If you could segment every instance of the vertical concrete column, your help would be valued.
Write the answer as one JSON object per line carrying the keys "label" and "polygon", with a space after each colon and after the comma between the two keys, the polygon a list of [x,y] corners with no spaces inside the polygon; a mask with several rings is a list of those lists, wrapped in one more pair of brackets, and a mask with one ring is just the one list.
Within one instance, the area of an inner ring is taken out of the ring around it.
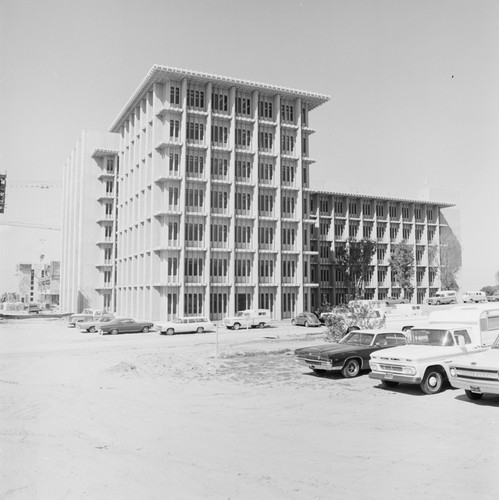
{"label": "vertical concrete column", "polygon": [[185,211],[186,203],[185,195],[186,183],[186,159],[187,149],[186,144],[187,116],[187,96],[188,80],[183,78],[181,84],[181,97],[180,95],[182,109],[180,129],[180,139],[181,147],[179,171],[181,179],[179,190],[179,203],[182,208],[182,213],[180,217],[179,238],[181,246],[179,256],[179,274],[180,282],[178,302],[178,315],[184,316],[184,296],[187,289],[184,278],[185,274],[186,239],[185,226],[187,219]]}
{"label": "vertical concrete column", "polygon": [[[297,270],[298,274],[297,276],[298,294],[296,304],[299,308],[304,305],[304,291],[303,268],[304,255],[303,236],[305,225],[303,221],[303,205],[304,189],[306,185],[303,175],[304,162],[303,159],[303,145],[302,141],[303,129],[301,107],[302,102],[301,98],[297,98],[294,103],[295,107],[295,113],[297,120],[296,154],[298,159],[298,179],[300,187],[295,214],[295,217],[298,217],[298,248],[299,250]],[[310,237],[310,227],[308,227],[308,237]]]}
{"label": "vertical concrete column", "polygon": [[207,180],[205,198],[205,207],[204,211],[206,215],[206,220],[205,235],[206,239],[205,246],[206,250],[205,254],[204,277],[205,288],[204,301],[204,305],[203,309],[208,317],[211,318],[211,303],[210,298],[212,290],[210,272],[210,263],[212,257],[210,235],[210,230],[212,222],[211,203],[211,191],[212,187],[211,168],[211,159],[212,155],[211,138],[212,116],[212,94],[213,86],[211,82],[208,82],[205,87],[206,97],[207,115],[205,139],[206,143],[205,171],[204,175]]}
{"label": "vertical concrete column", "polygon": [[274,279],[276,294],[274,305],[274,314],[277,319],[282,319],[283,312],[282,307],[282,296],[283,292],[282,279],[282,222],[281,217],[282,213],[281,209],[282,193],[281,168],[282,170],[282,154],[281,123],[282,119],[281,110],[281,95],[276,95],[276,132],[275,143],[276,161],[276,173],[279,177],[278,187],[276,191],[276,198],[274,206],[275,214],[277,218],[277,223],[275,227],[274,246],[277,250],[276,259],[276,266],[274,275]]}
{"label": "vertical concrete column", "polygon": [[235,146],[236,109],[235,103],[236,101],[236,89],[234,86],[229,89],[229,105],[231,118],[229,130],[229,144],[230,152],[229,173],[231,181],[231,190],[229,200],[229,208],[232,215],[230,222],[229,240],[230,244],[230,254],[228,274],[229,281],[227,284],[229,288],[228,307],[228,314],[233,315],[236,311],[236,289],[237,291],[235,272],[235,261],[236,257],[235,244],[236,209],[235,210],[236,187],[235,162],[236,151],[235,153]]}
{"label": "vertical concrete column", "polygon": [[259,168],[260,159],[259,152],[259,92],[255,90],[252,94],[252,115],[254,122],[251,146],[253,165],[253,169],[256,173],[254,182],[253,199],[253,229],[252,240],[253,242],[251,247],[253,259],[252,266],[252,278],[251,283],[253,286],[253,309],[259,308],[259,259],[260,255],[258,250],[258,232],[260,216],[259,215],[259,199],[260,191]]}

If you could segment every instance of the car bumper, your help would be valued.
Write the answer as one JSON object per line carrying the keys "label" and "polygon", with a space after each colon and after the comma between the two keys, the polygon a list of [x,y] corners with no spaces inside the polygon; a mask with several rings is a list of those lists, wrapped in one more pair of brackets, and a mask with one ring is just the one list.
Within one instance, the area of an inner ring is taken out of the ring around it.
{"label": "car bumper", "polygon": [[402,375],[397,373],[383,372],[370,372],[369,377],[373,379],[383,380],[403,383],[412,384],[420,384],[422,380],[422,377]]}
{"label": "car bumper", "polygon": [[494,381],[479,379],[465,379],[459,378],[449,377],[449,381],[452,387],[466,390],[470,390],[471,392],[480,393],[499,394],[499,381]]}
{"label": "car bumper", "polygon": [[298,364],[309,367],[310,369],[314,370],[337,371],[341,369],[341,366],[334,367],[330,361],[322,360],[315,360],[303,358],[296,358],[295,360]]}

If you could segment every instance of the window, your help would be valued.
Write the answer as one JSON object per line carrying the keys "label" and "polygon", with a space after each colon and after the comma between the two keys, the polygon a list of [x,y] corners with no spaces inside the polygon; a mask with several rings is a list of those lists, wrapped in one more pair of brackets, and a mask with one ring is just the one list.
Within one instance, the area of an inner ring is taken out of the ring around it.
{"label": "window", "polygon": [[179,129],[180,125],[179,120],[175,120],[173,119],[171,120],[170,121],[170,138],[173,139],[173,138],[178,139],[179,137]]}
{"label": "window", "polygon": [[422,219],[422,212],[421,208],[417,207],[414,210],[414,212],[416,220],[421,221]]}
{"label": "window", "polygon": [[176,315],[177,313],[178,295],[175,293],[168,293],[167,296],[167,313],[170,315]]}
{"label": "window", "polygon": [[264,194],[264,193],[259,195],[259,212],[273,213],[274,203],[274,198],[272,194]]}
{"label": "window", "polygon": [[272,163],[260,163],[259,166],[259,179],[261,180],[272,181],[273,178],[274,166]]}
{"label": "window", "polygon": [[409,218],[409,208],[407,206],[403,206],[402,209],[402,215],[403,219],[408,220]]}
{"label": "window", "polygon": [[226,177],[228,172],[228,159],[220,157],[214,156],[211,159],[211,173],[212,177],[216,177],[221,178]]}
{"label": "window", "polygon": [[191,242],[202,242],[203,240],[204,224],[196,223],[185,223],[185,237],[186,241]]}
{"label": "window", "polygon": [[211,126],[212,144],[217,145],[223,146],[227,145],[228,139],[228,128],[227,126],[215,124]]}
{"label": "window", "polygon": [[210,309],[212,313],[217,314],[227,314],[228,297],[227,293],[210,293]]}
{"label": "window", "polygon": [[168,264],[167,273],[168,277],[173,277],[178,275],[178,261],[177,257],[169,257],[168,260]]}
{"label": "window", "polygon": [[245,148],[249,148],[251,145],[251,131],[248,129],[236,128],[236,137],[235,141],[237,146]]}
{"label": "window", "polygon": [[202,258],[194,257],[195,258],[189,257],[184,258],[184,274],[187,278],[187,276],[203,276],[203,267],[204,263]]}
{"label": "window", "polygon": [[187,122],[187,131],[186,129],[187,140],[198,142],[204,142],[204,124],[195,122]]}
{"label": "window", "polygon": [[273,148],[273,134],[271,131],[261,130],[259,133],[259,149],[261,150],[268,151],[272,152]]}
{"label": "window", "polygon": [[168,225],[168,239],[170,242],[175,241],[177,241],[178,237],[178,223],[176,222],[169,222]]}
{"label": "window", "polygon": [[171,207],[177,207],[179,199],[179,188],[177,187],[170,186],[168,190],[168,205]]}
{"label": "window", "polygon": [[260,226],[259,229],[259,244],[264,245],[262,244],[268,245],[273,244],[274,236],[274,228],[272,227]]}
{"label": "window", "polygon": [[348,207],[349,207],[349,211],[350,215],[357,215],[357,203],[355,202],[349,202]]}
{"label": "window", "polygon": [[228,95],[224,92],[220,90],[214,90],[212,93],[212,111],[217,112],[228,112]]}
{"label": "window", "polygon": [[295,242],[295,236],[296,236],[294,228],[283,228],[282,231],[282,241],[283,245],[293,246]]}
{"label": "window", "polygon": [[239,243],[249,243],[251,242],[251,238],[252,228],[249,226],[236,226],[235,230],[236,232],[236,242]]}
{"label": "window", "polygon": [[270,259],[263,259],[259,261],[259,276],[260,278],[267,277],[273,277],[274,267],[274,261]]}
{"label": "window", "polygon": [[106,161],[106,169],[107,173],[114,173],[114,160],[111,158],[107,158]]}
{"label": "window", "polygon": [[285,101],[281,103],[281,120],[283,121],[290,122],[294,123],[294,108],[293,104]]}
{"label": "window", "polygon": [[385,231],[386,229],[386,225],[381,225],[377,227],[377,238],[381,239],[384,238]]}
{"label": "window", "polygon": [[210,276],[226,277],[228,272],[228,262],[227,258],[210,258]]}
{"label": "window", "polygon": [[204,157],[198,155],[188,154],[186,158],[186,170],[188,176],[202,176],[204,169]]}
{"label": "window", "polygon": [[180,103],[180,88],[179,86],[171,85],[170,90],[170,104],[179,105]]}
{"label": "window", "polygon": [[288,164],[282,164],[281,167],[281,178],[282,182],[289,184],[294,184],[295,176],[295,166]]}
{"label": "window", "polygon": [[193,88],[187,89],[187,106],[196,108],[204,110],[205,105],[204,104],[204,92],[205,91]]}
{"label": "window", "polygon": [[203,313],[203,294],[199,293],[185,293],[184,296],[184,315],[192,315],[194,314],[199,315]]}
{"label": "window", "polygon": [[185,193],[185,203],[188,208],[202,208],[204,204],[204,191],[201,189],[186,188]]}
{"label": "window", "polygon": [[212,223],[210,226],[210,242],[221,242],[225,243],[228,239],[228,225],[220,223]]}
{"label": "window", "polygon": [[169,158],[169,169],[170,173],[178,172],[179,170],[179,154],[177,153],[170,153]]}
{"label": "window", "polygon": [[236,176],[237,180],[248,181],[251,177],[251,162],[247,160],[236,159],[235,165],[236,167]]}
{"label": "window", "polygon": [[338,200],[335,200],[334,203],[334,211],[337,213],[342,214],[343,212],[343,202]]}
{"label": "window", "polygon": [[236,195],[236,209],[240,210],[249,211],[251,208],[251,193],[237,192]]}
{"label": "window", "polygon": [[273,105],[272,101],[262,99],[259,103],[259,114],[260,118],[262,118],[272,120],[273,118]]}
{"label": "window", "polygon": [[282,211],[283,215],[293,216],[294,214],[295,205],[296,201],[294,197],[287,196],[283,196],[281,204],[282,206]]}
{"label": "window", "polygon": [[250,277],[251,275],[251,260],[249,259],[237,259],[236,262],[236,276],[241,277]]}
{"label": "window", "polygon": [[364,203],[362,207],[363,207],[363,210],[364,216],[371,216],[371,205],[368,203]]}
{"label": "window", "polygon": [[228,205],[228,192],[222,189],[215,188],[211,192],[210,201],[210,205],[212,209],[227,209]]}
{"label": "window", "polygon": [[111,195],[113,193],[114,183],[113,181],[106,181],[106,195]]}
{"label": "window", "polygon": [[283,133],[281,137],[281,149],[283,153],[292,153],[294,152],[295,140],[294,136],[287,133]]}
{"label": "window", "polygon": [[397,207],[394,205],[389,205],[389,214],[390,218],[397,218]]}
{"label": "window", "polygon": [[251,114],[251,99],[247,97],[239,95],[237,96],[236,97],[236,113],[242,115],[250,116]]}

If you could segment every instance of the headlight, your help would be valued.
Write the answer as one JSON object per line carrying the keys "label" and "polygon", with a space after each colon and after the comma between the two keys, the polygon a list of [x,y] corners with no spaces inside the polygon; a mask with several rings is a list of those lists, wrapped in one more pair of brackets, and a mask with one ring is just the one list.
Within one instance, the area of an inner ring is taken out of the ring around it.
{"label": "headlight", "polygon": [[377,363],[374,363],[370,362],[369,365],[370,363],[371,370],[376,371],[377,371],[381,368],[380,367]]}
{"label": "headlight", "polygon": [[450,367],[450,374],[452,377],[456,377],[456,370],[453,366],[451,369]]}
{"label": "headlight", "polygon": [[403,367],[403,373],[407,375],[416,375],[417,372],[415,367],[410,366],[407,366]]}

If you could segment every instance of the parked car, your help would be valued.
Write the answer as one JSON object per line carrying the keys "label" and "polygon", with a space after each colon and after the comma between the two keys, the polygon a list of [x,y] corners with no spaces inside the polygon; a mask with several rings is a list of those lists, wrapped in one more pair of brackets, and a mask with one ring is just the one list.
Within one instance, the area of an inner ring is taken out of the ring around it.
{"label": "parked car", "polygon": [[294,326],[300,326],[311,327],[309,326],[317,327],[323,325],[318,318],[314,313],[306,312],[301,313],[291,320],[291,324]]}
{"label": "parked car", "polygon": [[27,312],[31,314],[39,314],[41,310],[39,304],[34,303],[30,303],[27,307]]}
{"label": "parked car", "polygon": [[162,323],[158,323],[155,325],[161,334],[172,335],[178,333],[202,333],[210,330],[214,330],[215,326],[205,317],[188,317],[186,318],[179,318]]}
{"label": "parked car", "polygon": [[309,367],[316,373],[323,373],[327,371],[337,371],[347,378],[355,377],[364,369],[369,369],[369,362],[370,354],[377,350],[406,344],[406,337],[402,332],[383,330],[365,330],[353,331],[349,333],[338,342],[318,346],[301,348],[294,351],[296,361]]}
{"label": "parked car", "polygon": [[408,304],[409,302],[410,301],[406,298],[398,298],[388,297],[384,300],[388,306],[391,306],[399,304]]}
{"label": "parked car", "polygon": [[146,321],[138,321],[131,318],[116,318],[108,322],[104,322],[99,325],[99,329],[98,331],[101,335],[110,333],[114,335],[120,333],[131,333],[142,332],[146,333],[154,326],[152,322]]}
{"label": "parked car", "polygon": [[111,314],[106,314],[92,321],[78,322],[77,325],[80,330],[90,332],[96,332],[100,327],[102,323],[106,323],[116,318]]}
{"label": "parked car", "polygon": [[235,316],[224,318],[223,323],[228,329],[238,330],[241,328],[252,328],[256,327],[263,328],[272,320],[270,311],[265,309],[249,310],[250,309],[237,312]]}
{"label": "parked car", "polygon": [[490,349],[457,360],[450,365],[449,370],[450,375],[449,380],[451,384],[454,388],[461,388],[465,390],[465,393],[470,400],[476,400],[481,399],[484,393],[499,395],[499,335]]}
{"label": "parked car", "polygon": [[491,295],[486,296],[488,297],[487,298],[488,302],[499,302],[499,293],[495,293]]}
{"label": "parked car", "polygon": [[88,308],[86,308],[80,313],[69,316],[68,321],[68,326],[76,327],[78,323],[82,322],[93,321],[99,318],[104,315],[109,314],[105,311]]}
{"label": "parked car", "polygon": [[434,296],[427,298],[427,305],[453,304],[457,304],[457,295],[456,291],[450,290],[448,291],[437,291]]}
{"label": "parked car", "polygon": [[486,302],[487,302],[487,297],[484,291],[465,291],[462,295],[462,299],[464,303]]}

